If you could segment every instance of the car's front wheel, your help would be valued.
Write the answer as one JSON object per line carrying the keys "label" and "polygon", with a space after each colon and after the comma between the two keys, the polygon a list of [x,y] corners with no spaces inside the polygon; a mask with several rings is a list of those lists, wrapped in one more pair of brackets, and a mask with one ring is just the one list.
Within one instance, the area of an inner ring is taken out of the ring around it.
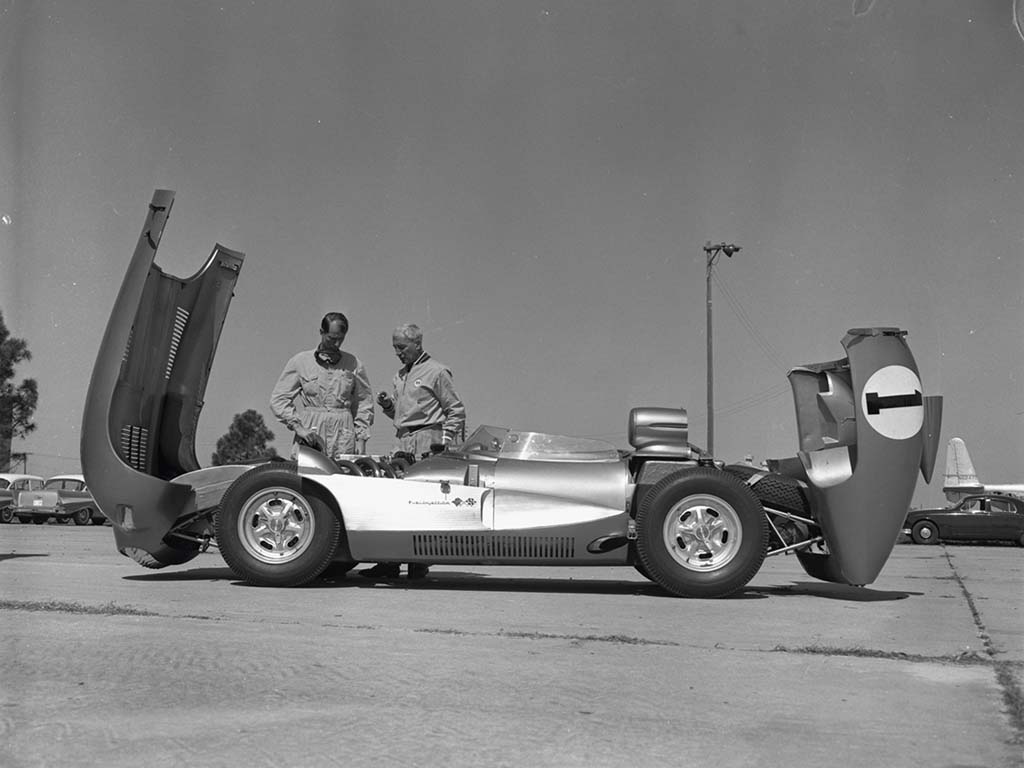
{"label": "car's front wheel", "polygon": [[766,555],[768,539],[768,527],[764,511],[749,487],[734,476],[716,469],[702,467],[683,471],[665,478],[655,485],[643,498],[636,519],[638,536],[636,545],[643,573],[670,592],[683,597],[704,598],[724,597],[743,588],[758,571]]}
{"label": "car's front wheel", "polygon": [[924,545],[937,544],[939,540],[938,532],[934,524],[929,521],[919,521],[912,527],[911,538],[915,543]]}
{"label": "car's front wheel", "polygon": [[255,467],[235,480],[224,496],[215,521],[216,537],[221,554],[230,568],[245,581],[262,586],[298,586],[316,578],[331,562],[339,543],[341,524],[327,500],[325,491],[299,475],[294,464],[277,462]]}
{"label": "car's front wheel", "polygon": [[45,517],[39,516],[37,517],[32,517],[31,519],[33,523],[37,525],[41,525],[45,524],[49,519]]}

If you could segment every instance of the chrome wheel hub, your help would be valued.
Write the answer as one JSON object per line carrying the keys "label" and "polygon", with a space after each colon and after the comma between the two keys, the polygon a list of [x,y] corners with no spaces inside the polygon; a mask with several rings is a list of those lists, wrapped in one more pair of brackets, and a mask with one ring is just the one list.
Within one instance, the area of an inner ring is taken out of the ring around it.
{"label": "chrome wheel hub", "polygon": [[239,538],[248,554],[264,563],[281,564],[299,557],[309,546],[315,534],[315,523],[311,508],[303,496],[287,488],[276,487],[265,489],[254,495],[244,504],[237,523]]}
{"label": "chrome wheel hub", "polygon": [[684,498],[673,507],[666,516],[663,528],[663,538],[666,549],[677,563],[686,569],[700,572],[717,570],[730,562],[736,555],[742,541],[742,531],[739,516],[732,506],[715,496],[698,494]]}

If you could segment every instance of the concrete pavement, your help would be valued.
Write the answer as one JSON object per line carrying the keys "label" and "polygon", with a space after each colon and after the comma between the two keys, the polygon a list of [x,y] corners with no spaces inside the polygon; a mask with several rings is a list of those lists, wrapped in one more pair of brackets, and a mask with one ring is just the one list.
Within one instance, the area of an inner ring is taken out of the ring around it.
{"label": "concrete pavement", "polygon": [[178,567],[149,572],[115,552],[110,528],[0,525],[0,764],[7,766],[165,765],[598,766],[654,765],[783,766],[1024,766],[1024,726],[1021,695],[1024,666],[1024,550],[1014,547],[898,546],[876,584],[861,590],[814,581],[792,557],[772,558],[743,593],[728,600],[699,601],[670,598],[629,568],[436,567],[426,582],[376,585],[352,575],[297,589],[260,589],[239,584],[214,550]]}

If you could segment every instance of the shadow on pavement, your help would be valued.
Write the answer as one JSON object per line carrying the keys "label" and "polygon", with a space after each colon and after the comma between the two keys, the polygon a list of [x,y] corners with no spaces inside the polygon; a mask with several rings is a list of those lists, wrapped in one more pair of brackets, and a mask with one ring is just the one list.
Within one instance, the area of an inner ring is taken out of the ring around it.
{"label": "shadow on pavement", "polygon": [[[372,580],[360,576],[354,569],[346,574],[330,574],[316,579],[297,589],[379,589],[383,590],[412,589],[427,591],[473,591],[478,592],[637,595],[678,599],[651,582],[603,579],[495,577],[480,572],[447,570],[431,573],[426,579],[409,581],[405,576],[391,580]],[[899,600],[923,594],[919,592],[887,591],[822,582],[796,582],[788,586],[746,587],[725,600],[755,600],[776,597],[812,597],[853,602],[875,602]],[[263,589],[243,582],[227,567],[215,568],[210,567],[123,576],[125,580],[145,582],[200,581],[229,581],[238,586]]]}
{"label": "shadow on pavement", "polygon": [[40,557],[50,557],[49,553],[26,553],[22,554],[18,553],[0,553],[0,561],[17,558]]}
{"label": "shadow on pavement", "polygon": [[918,592],[896,591],[885,591],[868,588],[825,582],[797,582],[788,586],[747,588],[753,591],[761,593],[767,596],[783,597],[796,596],[809,596],[835,600],[841,600],[853,602],[874,602],[900,600],[906,599],[912,595],[919,596],[924,593]]}
{"label": "shadow on pavement", "polygon": [[190,581],[207,580],[211,581],[224,580],[236,580],[237,578],[228,567],[209,567],[179,571],[164,571],[157,573],[146,573],[121,577],[126,580],[148,582],[179,581]]}

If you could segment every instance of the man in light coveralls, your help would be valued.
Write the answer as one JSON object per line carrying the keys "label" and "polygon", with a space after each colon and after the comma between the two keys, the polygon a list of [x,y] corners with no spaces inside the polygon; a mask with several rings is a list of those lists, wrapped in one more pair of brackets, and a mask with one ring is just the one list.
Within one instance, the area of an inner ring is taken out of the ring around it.
{"label": "man in light coveralls", "polygon": [[[430,453],[438,446],[446,447],[464,439],[466,413],[464,405],[454,387],[451,369],[425,352],[422,345],[423,333],[416,324],[402,324],[394,330],[392,338],[393,349],[403,365],[393,378],[391,395],[381,391],[377,400],[385,415],[393,419],[396,430],[395,452],[400,451],[411,453],[417,458]],[[392,579],[399,576],[400,563],[380,563],[372,568],[359,572],[370,578]],[[408,564],[408,578],[415,579],[426,577],[429,567],[422,564]]]}

